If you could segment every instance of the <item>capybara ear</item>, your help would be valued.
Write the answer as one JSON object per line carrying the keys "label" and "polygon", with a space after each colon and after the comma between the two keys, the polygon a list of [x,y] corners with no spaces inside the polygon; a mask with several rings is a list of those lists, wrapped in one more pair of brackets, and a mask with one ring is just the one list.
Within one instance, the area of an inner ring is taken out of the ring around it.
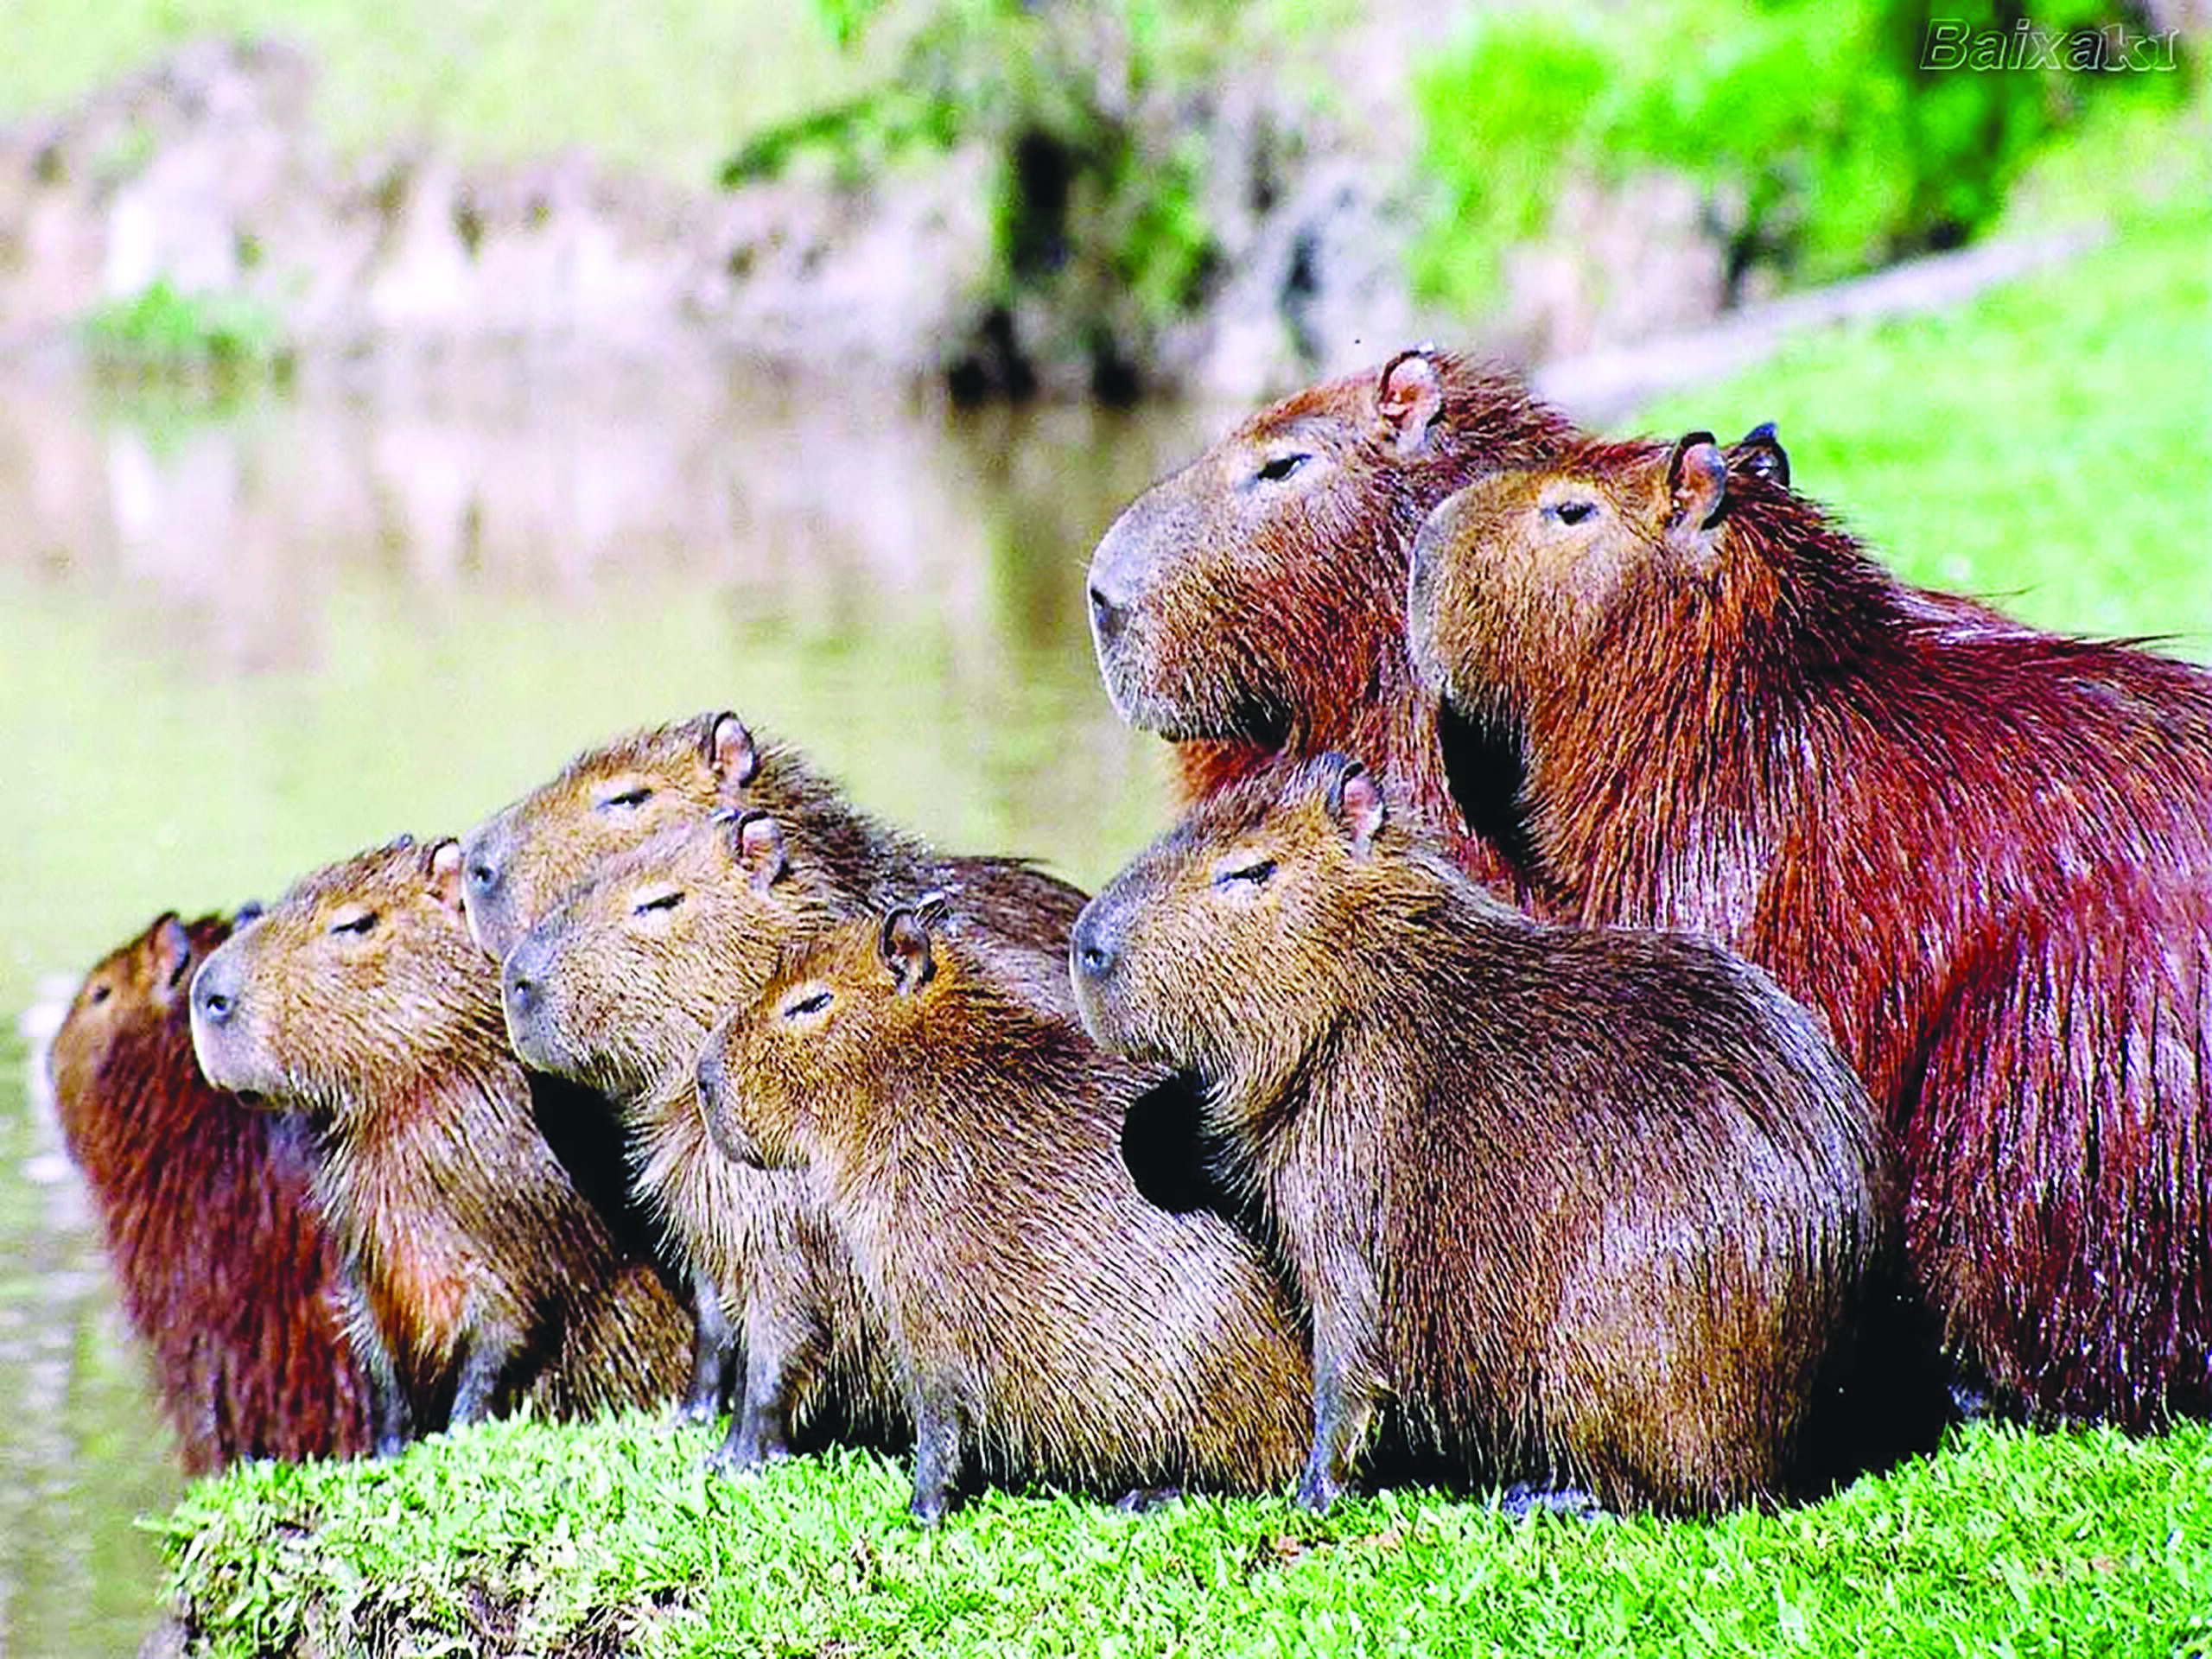
{"label": "capybara ear", "polygon": [[1333,771],[1327,796],[1328,811],[1346,830],[1355,851],[1363,856],[1370,850],[1375,837],[1383,823],[1388,810],[1379,784],[1361,762],[1338,755],[1326,757]]}
{"label": "capybara ear", "polygon": [[258,899],[247,900],[238,906],[232,919],[232,932],[242,931],[265,913],[265,906]]}
{"label": "capybara ear", "polygon": [[903,907],[892,911],[884,919],[878,939],[879,956],[889,971],[900,995],[912,994],[928,982],[934,971],[933,955],[927,927],[913,910]]}
{"label": "capybara ear", "polygon": [[702,721],[702,758],[718,778],[725,796],[750,784],[759,771],[759,756],[753,734],[736,714],[724,709]]}
{"label": "capybara ear", "polygon": [[460,842],[448,836],[432,844],[424,855],[423,867],[429,893],[438,904],[457,915],[463,914],[462,855]]}
{"label": "capybara ear", "polygon": [[1777,437],[1776,423],[1769,420],[1753,428],[1730,450],[1729,465],[1736,472],[1764,478],[1786,487],[1790,482],[1789,461]]}
{"label": "capybara ear", "polygon": [[718,821],[728,823],[731,853],[754,891],[766,893],[787,870],[788,861],[783,834],[777,820],[765,810],[754,809],[740,813],[715,815]]}
{"label": "capybara ear", "polygon": [[1441,375],[1433,359],[1434,346],[1425,344],[1401,352],[1385,365],[1378,378],[1376,397],[1376,416],[1386,437],[1401,455],[1411,457],[1427,446],[1431,430],[1441,416],[1444,397]]}
{"label": "capybara ear", "polygon": [[1669,501],[1666,533],[1669,544],[1701,566],[1710,563],[1715,538],[1713,526],[1725,499],[1727,464],[1710,431],[1693,431],[1677,440],[1668,462],[1667,482]]}
{"label": "capybara ear", "polygon": [[175,912],[165,913],[156,925],[151,941],[151,963],[154,984],[166,993],[176,989],[192,966],[192,947],[190,937]]}

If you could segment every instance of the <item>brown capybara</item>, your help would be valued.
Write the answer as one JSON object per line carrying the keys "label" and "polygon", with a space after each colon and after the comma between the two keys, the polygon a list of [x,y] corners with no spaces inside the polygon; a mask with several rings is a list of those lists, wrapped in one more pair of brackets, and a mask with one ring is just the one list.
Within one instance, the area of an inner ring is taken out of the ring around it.
{"label": "brown capybara", "polygon": [[[502,983],[510,1040],[525,1064],[595,1090],[617,1104],[627,1124],[636,1187],[697,1285],[698,1305],[721,1311],[716,1326],[701,1319],[694,1379],[741,1378],[735,1418],[715,1465],[733,1473],[786,1453],[796,1429],[885,1440],[905,1433],[904,1395],[881,1325],[873,1315],[849,1257],[796,1174],[741,1167],[715,1149],[698,1110],[694,1072],[702,1042],[722,1012],[752,999],[775,970],[780,953],[864,907],[836,857],[823,858],[758,810],[669,823],[640,846],[603,863],[596,877],[540,920],[506,952]],[[1041,982],[1053,962],[1031,948],[1031,974]]]}
{"label": "brown capybara", "polygon": [[926,846],[861,813],[794,748],[752,731],[735,714],[724,710],[625,735],[576,757],[559,775],[474,830],[464,842],[465,896],[471,927],[486,950],[502,958],[527,929],[610,857],[635,847],[671,823],[696,820],[720,810],[765,810],[833,868],[845,888],[890,902],[936,887],[956,894],[963,910],[995,931],[1059,952],[1085,893],[1016,858],[938,856]]}
{"label": "brown capybara", "polygon": [[1904,587],[1813,505],[1692,434],[1669,449],[1589,445],[1548,467],[1491,479],[1442,506],[1421,533],[1409,588],[1419,655],[1449,704],[1514,731],[1523,760],[1522,879],[1558,912],[1588,921],[1692,928],[1726,941],[1824,1014],[1890,1122],[1900,1154],[1906,1253],[1970,1382],[1977,1372],[1999,1404],[2040,1421],[2097,1419],[2139,1428],[2212,1408],[2212,674],[2137,648],[2042,633],[1976,602]]}
{"label": "brown capybara", "polygon": [[[474,830],[464,842],[465,899],[472,930],[486,951],[502,958],[531,925],[610,858],[635,848],[658,831],[722,810],[770,810],[831,870],[841,890],[881,906],[931,889],[958,893],[964,909],[1014,938],[1029,938],[1055,963],[1064,955],[1066,933],[1086,894],[1015,858],[939,858],[926,846],[860,812],[791,747],[757,734],[734,713],[721,710],[621,736],[576,757],[559,775]],[[697,1317],[694,1371],[683,1412],[695,1419],[712,1416],[736,1359],[737,1333],[708,1274],[695,1272],[690,1287]],[[1186,1150],[1169,1143],[1155,1158],[1170,1167],[1187,1159]],[[740,1465],[753,1460],[748,1437],[727,1448]],[[671,1240],[664,1253],[679,1258],[684,1252]],[[682,1056],[686,1090],[691,1051]],[[646,1161],[634,1147],[630,1162]]]}
{"label": "brown capybara", "polygon": [[1801,1441],[1819,1398],[1841,1370],[1868,1276],[1883,1263],[1885,1166],[1880,1132],[1863,1090],[1811,1018],[1752,965],[1688,936],[1551,928],[1514,910],[1464,875],[1442,848],[1402,828],[1396,804],[1358,765],[1332,755],[1244,783],[1200,805],[1093,899],[1076,927],[1071,967],[1086,1026],[1108,1047],[1198,1071],[1205,1103],[1312,1306],[1317,1413],[1300,1501],[1325,1505],[1355,1470],[1378,1404],[1395,1400],[1407,1439],[1483,1479],[1560,1484],[1614,1506],[1700,1514],[1798,1491]]}
{"label": "brown capybara", "polygon": [[1169,1214],[1140,1195],[1118,1153],[1122,1119],[1158,1077],[1096,1049],[1059,999],[1045,999],[925,908],[849,922],[801,955],[711,1037],[700,1062],[701,1106],[730,1154],[767,1167],[805,1169],[898,1345],[915,1426],[914,1516],[928,1523],[941,1517],[973,1473],[1108,1492],[1192,1486],[1249,1492],[1280,1486],[1296,1471],[1309,1434],[1313,1381],[1298,1317],[1257,1249],[1218,1216]]}
{"label": "brown capybara", "polygon": [[[1273,761],[1338,751],[1363,755],[1448,837],[1462,867],[1490,886],[1513,892],[1516,820],[1509,810],[1469,822],[1453,804],[1451,782],[1466,775],[1483,785],[1461,796],[1510,798],[1516,754],[1506,735],[1474,722],[1438,723],[1435,695],[1414,671],[1406,649],[1404,600],[1409,548],[1430,510],[1475,478],[1563,453],[1580,435],[1566,416],[1533,398],[1521,381],[1498,368],[1426,346],[1402,352],[1378,368],[1306,389],[1251,416],[1208,451],[1144,493],[1110,525],[1090,562],[1088,594],[1094,643],[1108,693],[1123,720],[1174,741],[1185,799],[1198,801]],[[1788,461],[1769,423],[1753,429],[1735,449],[1742,465],[1787,478]]]}
{"label": "brown capybara", "polygon": [[681,1385],[690,1322],[646,1261],[626,1251],[569,1177],[547,1140],[577,1108],[557,1081],[532,1079],[506,1047],[495,972],[470,939],[461,911],[459,843],[419,846],[406,838],[315,872],[207,958],[192,980],[194,1046],[211,1081],[305,1115],[318,1137],[315,1192],[359,1295],[353,1331],[384,1396],[378,1440],[389,1450],[406,1428],[466,1424],[523,1396],[552,1416],[572,1416],[674,1399]]}
{"label": "brown capybara", "polygon": [[170,912],[101,960],[79,987],[48,1058],[67,1150],[86,1178],[126,1316],[151,1357],[156,1385],[187,1472],[203,1474],[243,1459],[354,1456],[370,1448],[369,1386],[340,1328],[340,1258],[310,1200],[314,1155],[303,1122],[253,1109],[205,1081],[193,1052],[187,994],[193,969],[231,933],[232,923],[213,915],[187,925]]}

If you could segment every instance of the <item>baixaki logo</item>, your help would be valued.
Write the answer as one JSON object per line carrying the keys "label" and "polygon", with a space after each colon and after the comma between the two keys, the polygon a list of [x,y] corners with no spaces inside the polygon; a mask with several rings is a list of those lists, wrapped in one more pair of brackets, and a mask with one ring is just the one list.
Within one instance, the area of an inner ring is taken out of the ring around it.
{"label": "baixaki logo", "polygon": [[2120,73],[2172,72],[2177,68],[2177,29],[2154,34],[2134,35],[2123,24],[2059,30],[2044,29],[2023,18],[2009,27],[1980,28],[1961,20],[1930,20],[1924,40],[1919,67],[1928,71]]}

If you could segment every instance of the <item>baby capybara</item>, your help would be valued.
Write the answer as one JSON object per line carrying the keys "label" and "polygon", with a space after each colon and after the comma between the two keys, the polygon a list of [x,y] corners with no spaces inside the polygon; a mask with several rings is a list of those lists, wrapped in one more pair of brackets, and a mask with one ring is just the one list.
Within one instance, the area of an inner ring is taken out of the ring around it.
{"label": "baby capybara", "polygon": [[461,909],[459,845],[451,840],[421,848],[407,838],[317,871],[206,959],[191,982],[192,1037],[210,1080],[304,1114],[318,1137],[315,1197],[343,1252],[359,1300],[352,1334],[368,1354],[383,1399],[378,1441],[389,1450],[407,1427],[466,1424],[520,1396],[561,1417],[673,1399],[681,1383],[689,1323],[648,1262],[626,1254],[573,1183],[546,1139],[575,1107],[555,1080],[532,1080],[506,1048],[495,972],[470,939]]}
{"label": "baby capybara", "polygon": [[588,1087],[616,1103],[627,1122],[636,1188],[699,1286],[698,1303],[721,1317],[700,1321],[694,1390],[734,1370],[742,1377],[738,1409],[716,1465],[734,1472],[785,1453],[796,1428],[877,1438],[905,1433],[904,1397],[880,1321],[873,1317],[849,1257],[795,1174],[741,1167],[714,1148],[697,1108],[694,1075],[701,1044],[719,1016],[756,995],[786,950],[862,907],[836,860],[820,857],[764,811],[670,823],[640,847],[604,863],[596,877],[531,928],[506,955],[503,979],[506,1022],[514,1049],[527,1065]]}
{"label": "baby capybara", "polygon": [[1977,1370],[2000,1404],[2042,1420],[2098,1418],[2139,1428],[2212,1408],[2212,675],[2138,648],[2042,633],[1976,602],[1904,587],[1811,504],[1691,434],[1669,450],[1592,444],[1549,467],[1494,478],[1442,506],[1421,535],[1411,581],[1412,627],[1425,668],[1451,704],[1513,732],[1524,762],[1522,880],[1582,920],[1693,928],[1727,941],[1825,1015],[1890,1122],[1900,1151],[1906,1253],[1971,1380]]}
{"label": "baby capybara", "polygon": [[955,893],[965,911],[1012,938],[1036,935],[1035,942],[1058,953],[1086,894],[1015,858],[938,857],[923,844],[860,812],[793,747],[753,732],[734,713],[721,711],[625,735],[577,756],[559,775],[474,830],[465,840],[466,900],[472,930],[488,953],[502,957],[528,928],[612,856],[638,846],[662,828],[724,810],[768,811],[837,870],[847,888],[877,895],[885,905],[935,887]]}
{"label": "baby capybara", "polygon": [[188,1000],[191,973],[232,931],[231,923],[215,915],[186,925],[171,912],[105,957],[83,981],[48,1054],[54,1096],[68,1151],[86,1178],[126,1316],[150,1354],[156,1389],[188,1473],[206,1473],[242,1459],[356,1456],[370,1447],[369,1386],[341,1332],[339,1256],[309,1198],[314,1158],[303,1122],[254,1109],[205,1081],[193,1052]]}
{"label": "baby capybara", "polygon": [[1298,1319],[1259,1254],[1231,1225],[1212,1214],[1172,1215],[1140,1196],[1118,1153],[1122,1119],[1158,1077],[1094,1048],[1059,999],[1044,1000],[932,912],[903,909],[846,924],[799,957],[711,1037],[701,1063],[702,1107],[726,1149],[758,1165],[807,1168],[894,1339],[906,1378],[915,1427],[914,1516],[934,1522],[976,1472],[1106,1492],[1191,1485],[1248,1492],[1280,1485],[1296,1471],[1308,1435],[1312,1381]]}
{"label": "baby capybara", "polygon": [[1843,1356],[1866,1279],[1884,1252],[1882,1141],[1864,1092],[1811,1019],[1753,966],[1685,936],[1549,928],[1496,899],[1400,823],[1398,807],[1357,764],[1326,757],[1234,787],[1201,806],[1113,880],[1077,921],[1071,966],[1086,1025],[1109,1048],[1197,1069],[1205,1104],[1311,1304],[1318,1408],[1300,1500],[1325,1505],[1355,1470],[1378,1404],[1394,1399],[1407,1437],[1480,1478],[1567,1485],[1612,1505],[1703,1513],[1793,1491],[1808,1414]]}

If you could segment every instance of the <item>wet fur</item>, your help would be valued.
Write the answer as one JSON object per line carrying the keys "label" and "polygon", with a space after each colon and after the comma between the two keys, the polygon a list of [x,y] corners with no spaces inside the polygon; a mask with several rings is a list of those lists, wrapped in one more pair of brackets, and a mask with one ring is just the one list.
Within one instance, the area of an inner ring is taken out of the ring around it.
{"label": "wet fur", "polygon": [[[1230,1145],[1313,1311],[1317,1434],[1300,1495],[1324,1503],[1354,1473],[1376,1408],[1390,1403],[1410,1438],[1465,1477],[1579,1487],[1611,1505],[1700,1514],[1803,1490],[1802,1445],[1821,1391],[1847,1357],[1866,1284],[1886,1253],[1883,1140],[1863,1091],[1811,1020],[1755,969],[1709,944],[1675,936],[1550,928],[1493,899],[1391,811],[1363,848],[1338,819],[1339,761],[1331,757],[1217,795],[1115,879],[1086,912],[1076,933],[1078,993],[1093,1033],[1125,1052],[1197,1067],[1212,1127]],[[1274,873],[1245,893],[1233,874],[1265,860]]]}
{"label": "wet fur", "polygon": [[204,1080],[192,1051],[187,995],[192,969],[230,935],[230,923],[213,915],[187,925],[166,915],[95,966],[79,991],[51,1052],[56,1100],[69,1153],[86,1175],[126,1316],[149,1355],[157,1393],[187,1473],[209,1473],[240,1459],[356,1456],[370,1446],[367,1383],[339,1327],[339,1255],[310,1199],[314,1157],[301,1122],[252,1109]]}
{"label": "wet fur", "polygon": [[[752,1009],[734,1014],[709,1043],[721,1081],[710,1103],[723,1138],[779,1164],[804,1164],[894,1341],[910,1385],[917,1431],[916,1514],[933,1520],[975,1477],[1051,1483],[1103,1494],[1184,1485],[1249,1491],[1281,1485],[1296,1469],[1307,1436],[1308,1374],[1297,1319],[1257,1252],[1230,1225],[1211,1214],[1169,1215],[1142,1198],[1119,1154],[1128,1110],[1160,1077],[1098,1052],[1058,998],[1045,999],[940,920],[931,931],[927,981],[902,994],[877,956],[878,919],[861,918],[829,935],[769,985]],[[823,1026],[792,1041],[779,1004],[815,984],[833,988],[838,998]]]}
{"label": "wet fur", "polygon": [[[1906,1247],[1961,1363],[2003,1406],[2041,1421],[2099,1419],[2142,1429],[2212,1403],[2212,674],[2123,644],[2077,640],[2031,629],[1972,601],[1904,587],[1808,500],[1732,468],[1710,532],[1688,554],[1670,545],[1663,449],[1592,445],[1548,472],[1493,480],[1442,509],[1423,537],[1429,665],[1455,705],[1520,734],[1526,787],[1513,806],[1529,834],[1520,879],[1562,913],[1589,921],[1694,928],[1726,940],[1826,1015],[1898,1138]],[[1614,517],[1608,550],[1564,569],[1534,532],[1542,494],[1577,489]]]}
{"label": "wet fur", "polygon": [[[378,1434],[387,1449],[405,1432],[472,1421],[524,1397],[556,1417],[584,1415],[672,1398],[679,1387],[689,1322],[647,1262],[626,1253],[561,1166],[537,1123],[574,1110],[523,1071],[505,1042],[495,973],[471,943],[455,901],[436,891],[422,849],[404,841],[335,864],[307,878],[203,965],[194,984],[199,1052],[211,1072],[305,1115],[317,1139],[316,1198],[344,1252],[355,1294],[353,1333],[389,1395]],[[378,918],[356,954],[333,944],[332,920],[364,908]],[[212,988],[237,998],[238,1014],[219,1028],[208,1025],[205,1000]]]}

